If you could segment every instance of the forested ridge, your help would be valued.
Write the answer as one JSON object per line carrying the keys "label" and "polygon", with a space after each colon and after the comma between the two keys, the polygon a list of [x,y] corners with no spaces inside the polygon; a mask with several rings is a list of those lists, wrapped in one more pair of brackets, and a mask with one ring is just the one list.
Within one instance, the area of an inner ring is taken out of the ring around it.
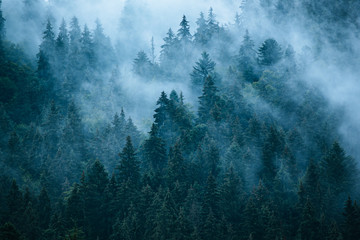
{"label": "forested ridge", "polygon": [[[360,240],[360,208],[356,202],[359,198],[358,150],[351,151],[359,142],[347,147],[349,142],[339,130],[344,122],[345,110],[332,104],[318,87],[306,79],[306,73],[322,58],[327,47],[342,53],[338,58],[340,66],[355,66],[359,56],[347,57],[357,51],[356,45],[350,44],[352,38],[359,40],[359,3],[355,1],[300,1],[278,0],[242,1],[241,11],[230,24],[219,24],[214,8],[200,14],[192,30],[186,15],[180,16],[178,29],[168,29],[157,55],[152,37],[149,50],[143,49],[131,57],[131,73],[122,72],[128,42],[113,43],[105,33],[100,20],[96,21],[94,29],[80,23],[77,17],[59,22],[57,28],[51,15],[39,20],[39,0],[24,0],[25,12],[22,21],[43,23],[42,40],[35,57],[26,49],[33,42],[14,43],[6,37],[13,29],[7,27],[0,1],[0,240],[7,240],[130,240],[139,239],[210,240],[214,239],[273,240],[287,239],[306,240]],[[251,33],[244,22],[251,22],[254,13],[263,14],[279,29],[291,19],[311,29],[313,45],[299,53],[296,46],[267,33]],[[148,112],[145,95],[142,105],[135,102],[127,86],[133,83],[150,88],[155,84],[162,86],[174,84],[174,91],[158,91],[158,99],[153,102],[152,116],[145,120],[130,116],[129,112]],[[188,86],[188,97],[179,86]]]}

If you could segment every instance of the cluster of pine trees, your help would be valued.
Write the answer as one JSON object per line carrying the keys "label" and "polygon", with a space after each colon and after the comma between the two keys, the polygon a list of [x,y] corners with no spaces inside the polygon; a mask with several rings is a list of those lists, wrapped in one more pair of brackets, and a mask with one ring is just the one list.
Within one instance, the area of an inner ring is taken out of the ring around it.
{"label": "cluster of pine trees", "polygon": [[[167,239],[246,239],[265,240],[286,239],[313,240],[317,239],[350,240],[360,239],[360,208],[354,200],[358,198],[358,172],[355,160],[347,154],[336,131],[341,121],[341,112],[332,108],[318,90],[302,81],[300,73],[307,68],[307,62],[298,60],[291,45],[284,48],[273,38],[262,39],[257,47],[248,30],[242,29],[239,15],[232,27],[220,26],[211,8],[206,18],[202,12],[196,23],[198,27],[192,36],[187,18],[183,16],[176,34],[169,28],[157,62],[153,47],[150,57],[141,50],[133,60],[133,73],[145,82],[152,80],[160,82],[186,75],[197,101],[188,101],[180,91],[162,92],[156,103],[149,133],[141,133],[122,108],[112,115],[112,120],[91,119],[99,113],[95,107],[93,115],[86,115],[81,107],[85,100],[91,101],[95,93],[86,91],[83,85],[91,85],[100,90],[106,102],[109,94],[123,94],[121,87],[113,83],[119,76],[117,65],[119,58],[98,20],[92,32],[85,25],[82,31],[75,16],[71,21],[69,30],[64,19],[55,34],[51,21],[47,21],[36,58],[27,57],[21,48],[6,39],[5,22],[0,10],[0,239],[102,240]],[[288,1],[278,1],[276,6],[269,1],[261,1],[261,7],[271,13],[283,11],[281,16],[286,17],[292,8]],[[310,11],[312,5],[304,4],[304,11]]]}

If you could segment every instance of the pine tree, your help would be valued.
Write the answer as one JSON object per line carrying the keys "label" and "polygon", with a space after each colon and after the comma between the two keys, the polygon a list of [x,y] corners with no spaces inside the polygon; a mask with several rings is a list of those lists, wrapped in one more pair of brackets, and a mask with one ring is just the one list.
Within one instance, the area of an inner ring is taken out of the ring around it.
{"label": "pine tree", "polygon": [[210,120],[213,119],[213,110],[216,104],[219,100],[219,98],[217,94],[218,90],[214,83],[212,76],[208,76],[205,80],[202,92],[202,96],[199,97],[199,103],[200,105],[198,110],[199,120],[201,123],[205,123]]}
{"label": "pine tree", "polygon": [[158,128],[156,124],[153,124],[149,133],[150,134],[149,138],[145,141],[144,145],[145,157],[147,161],[147,163],[152,170],[156,172],[156,171],[161,172],[164,167],[165,167],[166,159],[166,150],[164,141],[158,136]]}
{"label": "pine tree", "polygon": [[193,238],[190,238],[191,234],[191,228],[190,224],[187,219],[185,215],[185,211],[183,207],[181,207],[177,218],[175,222],[175,229],[172,240],[173,239],[176,240],[188,240]]}
{"label": "pine tree", "polygon": [[157,106],[159,106],[155,109],[155,113],[153,116],[155,120],[153,121],[157,124],[158,128],[164,127],[163,126],[168,118],[168,108],[169,100],[165,92],[163,90],[157,102]]}
{"label": "pine tree", "polygon": [[252,39],[250,38],[248,30],[246,30],[242,44],[240,48],[239,53],[237,60],[237,65],[243,76],[246,82],[253,82],[257,80],[257,77],[255,72],[256,60],[256,51],[254,48],[254,43]]}
{"label": "pine tree", "polygon": [[301,222],[299,228],[298,233],[301,240],[312,240],[319,239],[318,236],[318,229],[319,223],[315,216],[315,215],[312,204],[310,203],[309,199],[308,199],[303,209],[302,214]]}
{"label": "pine tree", "polygon": [[9,155],[7,161],[8,165],[12,167],[17,166],[22,164],[21,160],[22,156],[21,142],[20,141],[19,137],[15,131],[13,131],[10,136],[7,144],[8,146]]}
{"label": "pine tree", "polygon": [[51,204],[47,191],[45,188],[42,188],[42,189],[38,198],[37,209],[39,216],[39,227],[43,230],[48,229],[52,213]]}
{"label": "pine tree", "polygon": [[344,193],[349,193],[354,185],[354,181],[357,177],[357,173],[354,161],[351,157],[347,156],[344,151],[337,142],[334,142],[329,152],[320,163],[322,168],[322,173],[326,179],[328,186],[332,190],[334,194]]}
{"label": "pine tree", "polygon": [[209,172],[210,172],[216,179],[220,171],[219,165],[220,161],[220,155],[218,147],[216,146],[214,141],[210,141],[208,148],[205,152],[205,159],[206,159],[204,164],[205,168],[205,170]]}
{"label": "pine tree", "polygon": [[207,26],[207,38],[210,40],[214,35],[219,33],[220,28],[216,20],[216,18],[212,8],[210,8],[208,13],[207,22],[206,20]]}
{"label": "pine tree", "polygon": [[218,222],[214,215],[214,214],[211,208],[206,218],[202,229],[202,233],[203,239],[214,240],[219,239],[219,231]]}
{"label": "pine tree", "polygon": [[360,232],[358,229],[359,218],[357,215],[357,210],[354,206],[352,201],[350,197],[349,196],[345,204],[343,215],[344,219],[343,226],[343,234],[344,240],[357,239],[360,237]]}
{"label": "pine tree", "polygon": [[80,186],[76,183],[75,183],[71,190],[70,194],[66,202],[65,211],[65,224],[67,228],[71,228],[77,226],[83,226],[84,224],[84,205],[83,192],[80,191]]}
{"label": "pine tree", "polygon": [[258,51],[259,57],[259,63],[262,65],[267,66],[271,66],[279,62],[282,57],[282,51],[280,46],[277,42],[277,41],[271,38],[266,40],[265,40],[261,47],[260,47]]}
{"label": "pine tree", "polygon": [[159,240],[163,239],[163,240],[172,238],[175,228],[176,214],[175,205],[172,198],[170,191],[168,190],[163,200],[161,207],[158,212],[155,219],[155,226],[153,230],[153,231],[152,239],[159,239]]}
{"label": "pine tree", "polygon": [[240,220],[241,205],[240,201],[242,197],[244,189],[243,190],[243,185],[238,177],[235,172],[231,165],[224,178],[224,182],[220,189],[221,196],[220,205],[225,217],[232,223],[238,223]]}
{"label": "pine tree", "polygon": [[109,37],[108,37],[104,34],[104,30],[101,23],[99,19],[98,18],[95,22],[96,26],[94,31],[93,34],[93,48],[94,58],[95,68],[101,71],[107,70],[113,67],[116,62],[116,58],[114,50],[111,44],[111,41]]}
{"label": "pine tree", "polygon": [[194,39],[195,43],[196,43],[200,45],[206,45],[209,40],[207,34],[207,23],[204,16],[203,11],[202,13],[201,11],[200,16],[197,20],[196,23],[198,27],[197,26],[196,32],[194,35]]}
{"label": "pine tree", "polygon": [[128,180],[133,188],[139,188],[140,173],[139,164],[137,158],[136,160],[136,155],[135,150],[132,144],[131,138],[129,136],[126,138],[126,142],[125,146],[120,154],[119,153],[120,159],[120,164],[118,168],[119,170],[119,182],[121,183],[128,182]]}
{"label": "pine tree", "polygon": [[15,227],[14,225],[8,222],[6,223],[0,227],[0,239],[5,240],[19,240],[23,239],[21,235]]}
{"label": "pine tree", "polygon": [[199,88],[204,85],[205,80],[210,74],[212,77],[216,77],[216,74],[214,70],[216,64],[210,58],[208,53],[204,52],[201,55],[201,59],[197,60],[199,61],[194,64],[196,64],[193,68],[193,70],[191,74],[190,74],[193,86],[196,88]]}
{"label": "pine tree", "polygon": [[171,72],[171,70],[175,63],[177,58],[177,49],[176,47],[178,43],[178,40],[175,35],[171,28],[167,31],[167,35],[164,39],[163,37],[164,43],[161,47],[160,63],[162,68],[165,72]]}
{"label": "pine tree", "polygon": [[182,183],[182,184],[186,182],[186,168],[179,144],[175,144],[174,148],[170,150],[167,175],[168,185],[172,189],[175,183],[177,182]]}
{"label": "pine tree", "polygon": [[10,222],[16,225],[18,224],[22,216],[23,208],[23,197],[15,180],[13,180],[9,191],[6,199],[7,207],[7,214],[9,222]]}
{"label": "pine tree", "polygon": [[217,217],[220,216],[220,211],[219,200],[220,202],[219,196],[219,192],[216,181],[214,176],[210,173],[207,179],[204,196],[203,205],[203,217],[208,217],[210,212],[211,211],[213,215]]}
{"label": "pine tree", "polygon": [[189,23],[186,19],[186,17],[187,16],[183,15],[182,20],[180,23],[180,27],[178,31],[177,36],[179,39],[181,41],[185,43],[190,42],[192,38],[190,31],[190,28]]}
{"label": "pine tree", "polygon": [[83,60],[82,64],[84,64],[84,67],[93,67],[94,65],[95,60],[94,57],[94,51],[92,35],[90,31],[87,26],[88,25],[85,25],[82,33],[80,41],[81,45],[81,54],[83,58]]}
{"label": "pine tree", "polygon": [[40,50],[48,57],[51,62],[53,61],[55,46],[55,34],[54,34],[52,25],[50,21],[50,19],[48,19],[45,31],[43,33],[43,40],[40,46]]}
{"label": "pine tree", "polygon": [[96,160],[92,165],[88,171],[85,179],[84,194],[84,215],[87,228],[84,229],[87,236],[91,239],[96,239],[96,238],[104,235],[104,230],[106,229],[105,222],[106,222],[105,215],[105,210],[102,206],[102,204],[105,200],[105,190],[108,183],[108,175],[104,167],[100,161]]}
{"label": "pine tree", "polygon": [[275,162],[279,153],[280,149],[282,149],[281,144],[281,142],[279,138],[278,133],[273,127],[271,127],[262,149],[262,167],[259,173],[260,178],[261,178],[264,183],[268,188],[271,187],[276,175],[277,170],[276,167],[276,162]]}
{"label": "pine tree", "polygon": [[133,72],[142,77],[147,77],[148,79],[152,77],[153,77],[154,71],[154,67],[147,55],[144,51],[140,51],[134,60],[133,65]]}
{"label": "pine tree", "polygon": [[61,74],[64,75],[67,66],[69,49],[70,45],[69,34],[68,32],[66,23],[64,19],[63,19],[59,28],[59,32],[56,41],[55,45],[56,47],[57,65]]}

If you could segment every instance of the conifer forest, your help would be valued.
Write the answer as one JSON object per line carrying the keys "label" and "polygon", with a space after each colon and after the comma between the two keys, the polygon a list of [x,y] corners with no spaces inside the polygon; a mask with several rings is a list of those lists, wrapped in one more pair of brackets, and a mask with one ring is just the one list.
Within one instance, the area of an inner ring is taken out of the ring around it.
{"label": "conifer forest", "polygon": [[360,184],[359,179],[360,135],[360,0],[201,0],[197,1],[135,0],[0,0],[0,240],[360,240]]}

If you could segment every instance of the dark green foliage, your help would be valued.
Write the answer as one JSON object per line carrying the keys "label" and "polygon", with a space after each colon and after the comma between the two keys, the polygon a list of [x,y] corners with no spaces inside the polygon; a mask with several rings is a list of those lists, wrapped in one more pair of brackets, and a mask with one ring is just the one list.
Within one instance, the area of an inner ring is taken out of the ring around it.
{"label": "dark green foliage", "polygon": [[355,164],[353,160],[350,156],[346,156],[345,152],[340,146],[338,142],[334,142],[328,154],[324,158],[321,163],[322,168],[324,177],[326,179],[328,186],[334,194],[345,193],[349,193],[353,187],[355,179],[354,176],[356,176],[356,170]]}
{"label": "dark green foliage", "polygon": [[[158,66],[153,38],[149,50],[139,51],[133,62],[133,72],[139,87],[160,86],[170,92],[162,91],[155,108],[153,118],[148,120],[149,109],[144,109],[142,104],[148,101],[148,90],[135,92],[123,81],[128,81],[123,67],[129,54],[137,54],[134,46],[141,42],[118,42],[116,52],[98,19],[93,29],[81,28],[77,17],[72,18],[68,28],[64,19],[60,24],[58,32],[54,31],[55,22],[49,10],[46,19],[41,12],[44,1],[26,0],[22,5],[23,25],[30,30],[21,31],[26,38],[40,38],[41,45],[28,47],[30,41],[26,39],[17,46],[6,39],[4,16],[9,16],[8,35],[13,37],[14,17],[9,13],[0,14],[0,239],[56,240],[161,239],[167,240],[242,239],[270,240],[283,239],[327,239],[336,240],[359,239],[360,210],[356,202],[349,197],[344,208],[343,203],[348,195],[358,199],[358,170],[354,159],[348,155],[358,152],[343,134],[346,111],[330,107],[322,91],[303,80],[310,70],[318,64],[326,45],[338,45],[343,55],[340,59],[345,62],[347,53],[351,48],[349,41],[358,38],[357,10],[359,5],[354,1],[324,2],[304,1],[300,5],[286,0],[266,1],[243,1],[241,15],[237,15],[235,23],[220,25],[211,7],[207,15],[201,14],[196,23],[197,29],[192,37],[189,23],[184,15],[176,34],[170,28],[162,44]],[[317,48],[309,56],[304,52],[295,53],[302,45],[291,46],[292,38],[280,35],[279,41],[286,46],[284,53],[276,40],[269,38],[259,47],[259,36],[264,37],[270,32],[256,32],[257,24],[250,16],[267,17],[278,29],[286,25],[300,24],[299,17],[306,11],[309,17],[300,19],[315,31],[323,28],[327,36],[319,36],[311,47]],[[130,18],[121,24],[127,28],[136,26]],[[134,122],[120,106],[135,113]],[[141,35],[122,34],[134,41]],[[31,26],[37,27],[44,23],[36,36]],[[49,6],[59,6],[61,0],[53,0]],[[182,90],[187,93],[189,101],[185,102]],[[30,48],[39,50],[38,54],[31,53]],[[254,31],[250,37],[246,27]],[[200,95],[199,102],[193,100]],[[300,8],[295,14],[295,6]],[[144,131],[151,126],[150,132]]]}
{"label": "dark green foliage", "polygon": [[199,120],[201,123],[205,123],[210,120],[219,120],[220,116],[220,109],[217,108],[217,105],[219,102],[218,90],[214,83],[213,79],[211,76],[207,76],[204,83],[203,87],[202,94],[199,98],[199,103],[200,105],[198,110]]}
{"label": "dark green foliage", "polygon": [[9,223],[5,223],[4,225],[0,227],[0,238],[3,240],[19,240],[23,239],[20,234],[16,229],[13,224]]}
{"label": "dark green foliage", "polygon": [[166,160],[166,150],[164,141],[158,136],[158,128],[156,124],[153,124],[150,133],[149,139],[146,140],[144,144],[145,158],[146,156],[147,163],[152,170],[155,171],[160,171],[160,173],[165,166]]}
{"label": "dark green foliage", "polygon": [[212,77],[216,77],[214,70],[216,64],[210,58],[208,53],[204,52],[201,55],[202,58],[197,62],[196,61],[196,66],[193,67],[193,71],[190,75],[191,77],[192,83],[194,87],[199,88],[204,85],[205,80],[210,74]]}
{"label": "dark green foliage", "polygon": [[237,64],[240,71],[241,71],[242,75],[246,81],[251,82],[253,82],[257,80],[256,71],[255,73],[256,59],[256,50],[254,49],[255,45],[253,41],[250,37],[248,31],[246,30],[242,44],[240,48],[239,53],[237,60]]}
{"label": "dark green foliage", "polygon": [[119,175],[118,179],[120,183],[130,182],[128,183],[131,184],[131,187],[137,188],[139,183],[140,178],[139,165],[137,158],[136,160],[136,155],[135,150],[132,144],[131,138],[128,136],[126,139],[126,144],[121,153],[119,154],[120,158],[120,164],[118,168],[119,170]]}
{"label": "dark green foliage", "polygon": [[270,38],[270,39],[265,40],[261,47],[260,47],[258,51],[259,57],[259,63],[262,65],[267,66],[271,66],[279,62],[282,57],[282,51],[280,46],[277,42],[276,40]]}
{"label": "dark green foliage", "polygon": [[318,239],[319,229],[319,223],[315,216],[315,213],[312,205],[308,199],[307,201],[303,208],[302,213],[301,221],[298,232],[300,240],[307,240]]}

